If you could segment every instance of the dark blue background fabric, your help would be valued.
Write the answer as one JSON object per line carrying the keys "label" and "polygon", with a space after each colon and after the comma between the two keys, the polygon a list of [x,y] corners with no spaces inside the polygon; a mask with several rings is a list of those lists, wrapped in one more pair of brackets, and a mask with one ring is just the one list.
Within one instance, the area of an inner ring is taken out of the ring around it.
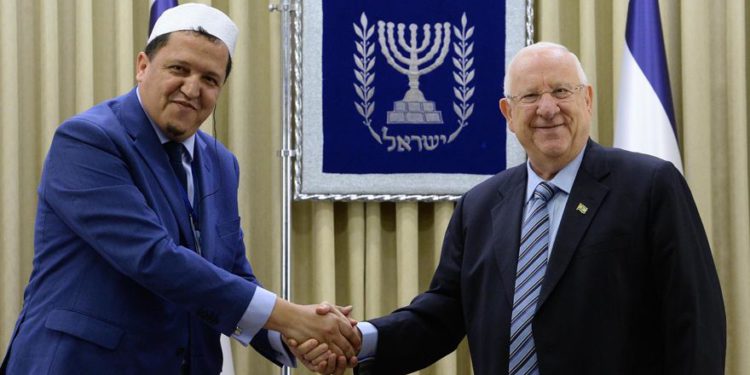
{"label": "dark blue background fabric", "polygon": [[[498,101],[502,96],[505,53],[505,1],[447,0],[431,0],[329,1],[323,0],[322,96],[323,124],[323,172],[355,174],[384,173],[447,173],[494,174],[505,169],[506,159],[505,133],[506,125],[498,107]],[[468,118],[468,124],[451,143],[441,143],[435,150],[419,150],[413,142],[411,151],[388,150],[389,142],[378,143],[363,123],[363,117],[357,112],[354,102],[361,102],[354,88],[356,83],[354,55],[358,55],[356,43],[359,39],[352,25],[361,26],[360,19],[363,11],[375,29],[369,43],[376,43],[373,87],[375,108],[371,117],[373,130],[382,137],[382,127],[387,126],[387,135],[443,135],[447,137],[458,128],[458,117],[453,110],[455,83],[453,75],[456,70],[451,60],[455,55],[453,44],[458,41],[452,32],[450,51],[441,66],[419,78],[420,88],[427,100],[434,101],[438,110],[442,112],[443,124],[386,124],[387,111],[393,110],[393,103],[402,99],[408,88],[408,78],[389,65],[382,53],[378,40],[377,21],[404,23],[408,26],[404,37],[408,41],[410,37],[408,25],[415,22],[419,27],[418,42],[423,41],[422,25],[448,22],[460,28],[462,14],[466,13],[468,29],[474,25],[475,30],[468,42],[473,42],[473,61],[474,78],[468,86],[476,89],[470,101],[474,106],[473,114]]]}

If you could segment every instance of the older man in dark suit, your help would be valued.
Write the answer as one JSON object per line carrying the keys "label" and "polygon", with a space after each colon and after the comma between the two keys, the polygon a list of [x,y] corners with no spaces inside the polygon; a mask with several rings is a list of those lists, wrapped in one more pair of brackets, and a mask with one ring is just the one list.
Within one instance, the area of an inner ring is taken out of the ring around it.
{"label": "older man in dark suit", "polygon": [[[411,304],[387,316],[358,324],[364,338],[360,365],[377,374],[401,374],[424,368],[455,349],[464,336],[468,337],[475,374],[723,374],[726,336],[725,315],[720,286],[703,226],[686,182],[671,163],[649,156],[601,146],[589,139],[592,113],[593,91],[576,56],[560,45],[542,42],[522,49],[510,63],[500,108],[527,153],[529,162],[502,172],[468,191],[457,205],[444,239],[441,259],[428,291],[416,297]],[[296,349],[307,365],[331,372],[333,365],[312,357],[307,345]]]}

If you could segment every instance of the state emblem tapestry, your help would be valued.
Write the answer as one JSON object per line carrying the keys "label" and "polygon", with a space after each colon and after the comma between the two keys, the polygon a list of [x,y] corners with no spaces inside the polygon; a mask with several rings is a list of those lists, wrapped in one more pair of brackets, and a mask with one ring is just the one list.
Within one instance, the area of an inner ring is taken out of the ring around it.
{"label": "state emblem tapestry", "polygon": [[502,96],[505,67],[511,56],[525,44],[526,4],[524,0],[491,1],[487,0],[318,0],[302,2],[302,29],[300,42],[302,73],[297,79],[301,105],[296,116],[298,129],[297,197],[392,200],[407,199],[454,199],[482,180],[524,160],[523,150],[509,131],[497,105]]}

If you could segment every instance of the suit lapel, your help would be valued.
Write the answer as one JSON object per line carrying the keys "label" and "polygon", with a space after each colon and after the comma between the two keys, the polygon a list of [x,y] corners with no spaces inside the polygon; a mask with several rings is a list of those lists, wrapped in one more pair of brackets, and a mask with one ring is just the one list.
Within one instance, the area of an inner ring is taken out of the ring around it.
{"label": "suit lapel", "polygon": [[208,217],[216,211],[210,206],[211,196],[215,194],[218,188],[213,174],[215,161],[215,153],[211,152],[209,145],[204,138],[204,133],[198,131],[196,138],[196,144],[195,161],[192,166],[198,193],[194,203],[199,213],[202,255],[209,261],[213,262],[216,254],[214,250],[216,246],[213,246],[215,232],[209,228],[210,223],[214,221]]}
{"label": "suit lapel", "polygon": [[161,187],[170,206],[175,220],[178,225],[180,232],[184,234],[188,246],[195,248],[187,210],[184,202],[179,193],[180,189],[178,181],[169,165],[168,158],[142,107],[138,101],[134,88],[124,99],[121,110],[118,116],[121,122],[133,140],[133,144],[145,163],[150,169]]}
{"label": "suit lapel", "polygon": [[[608,187],[599,181],[608,174],[608,167],[601,147],[590,140],[588,146],[563,212],[552,252],[543,283],[538,304],[539,308],[547,299],[565,272],[578,246],[609,191]],[[587,209],[584,214],[578,210],[579,204],[583,204]]]}
{"label": "suit lapel", "polygon": [[204,133],[199,131],[196,138],[197,162],[199,170],[196,174],[199,186],[199,193],[200,191],[199,202],[210,196],[215,194],[218,188],[212,175],[215,161],[214,160],[216,154],[210,151],[210,147],[204,138]]}
{"label": "suit lapel", "polygon": [[506,297],[511,306],[513,303],[516,274],[516,268],[520,238],[520,223],[522,214],[526,183],[526,165],[522,165],[514,168],[506,183],[498,188],[499,201],[492,209],[492,231],[493,235],[492,242],[494,251],[500,272]]}

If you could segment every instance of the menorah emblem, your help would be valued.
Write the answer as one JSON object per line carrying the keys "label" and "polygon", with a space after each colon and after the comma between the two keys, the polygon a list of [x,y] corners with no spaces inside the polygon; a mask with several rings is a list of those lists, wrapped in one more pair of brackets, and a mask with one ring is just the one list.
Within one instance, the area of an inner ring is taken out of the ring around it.
{"label": "menorah emblem", "polygon": [[[387,113],[387,124],[418,124],[443,123],[441,111],[437,110],[433,101],[426,100],[424,95],[419,89],[419,78],[435,69],[442,64],[449,50],[451,28],[451,24],[447,22],[434,24],[435,33],[433,42],[431,39],[431,27],[428,23],[422,26],[424,36],[420,45],[417,40],[419,27],[415,24],[409,24],[410,38],[408,45],[404,37],[405,24],[400,23],[396,26],[398,31],[398,45],[394,37],[394,23],[390,22],[378,21],[379,43],[381,47],[381,51],[391,66],[399,72],[408,76],[409,88],[405,94],[403,100],[394,102],[394,110]],[[424,52],[429,46],[430,50],[420,58],[419,54]],[[399,46],[404,49],[408,57],[401,53]],[[433,61],[429,66],[419,67]],[[386,25],[388,39],[386,40]]]}

